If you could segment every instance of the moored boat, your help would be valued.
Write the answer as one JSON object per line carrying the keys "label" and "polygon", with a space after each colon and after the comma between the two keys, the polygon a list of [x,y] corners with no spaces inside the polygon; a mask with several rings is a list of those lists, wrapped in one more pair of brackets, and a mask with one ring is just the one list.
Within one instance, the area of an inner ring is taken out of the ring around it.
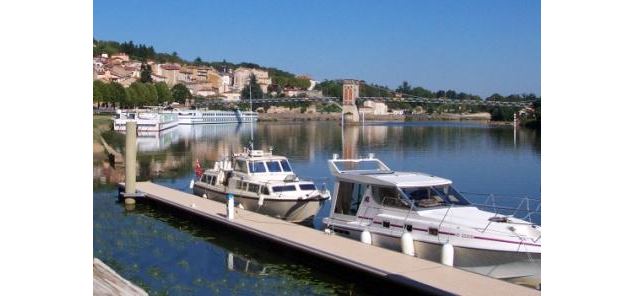
{"label": "moored boat", "polygon": [[358,240],[365,234],[367,242],[377,246],[402,251],[402,240],[412,240],[414,247],[414,255],[425,259],[441,262],[444,248],[452,250],[452,264],[457,267],[493,277],[535,284],[540,282],[541,238],[541,227],[521,219],[479,209],[454,188],[451,180],[423,173],[393,171],[381,161],[373,157],[354,159],[339,159],[335,156],[328,163],[332,175],[336,178],[332,206],[328,216],[323,221],[327,229],[339,235]]}
{"label": "moored boat", "polygon": [[113,123],[115,131],[126,131],[126,122],[133,121],[137,123],[137,132],[141,134],[144,133],[154,133],[169,129],[178,125],[179,124],[177,115],[169,112],[151,111],[127,111],[117,110]]}
{"label": "moored boat", "polygon": [[258,116],[256,112],[235,110],[231,111],[217,110],[195,109],[197,110],[175,110],[171,112],[178,115],[179,124],[187,125],[208,124],[242,123],[252,123],[257,121]]}
{"label": "moored boat", "polygon": [[330,192],[324,188],[319,190],[312,181],[299,179],[294,173],[286,157],[274,155],[270,151],[254,150],[245,149],[242,153],[235,154],[228,160],[216,161],[212,169],[205,170],[193,185],[193,194],[222,202],[227,202],[227,195],[232,194],[239,207],[252,211],[293,222],[309,222],[317,213],[326,200],[330,199]]}

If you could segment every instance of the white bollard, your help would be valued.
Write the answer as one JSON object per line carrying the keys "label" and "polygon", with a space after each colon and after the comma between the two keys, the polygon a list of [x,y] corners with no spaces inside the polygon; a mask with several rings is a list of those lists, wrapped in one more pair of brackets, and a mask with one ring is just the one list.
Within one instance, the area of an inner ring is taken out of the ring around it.
{"label": "white bollard", "polygon": [[194,180],[191,180],[189,187],[191,189],[193,189],[194,184]]}
{"label": "white bollard", "polygon": [[227,219],[229,220],[233,220],[234,218],[234,197],[232,194],[228,194],[227,197]]}
{"label": "white bollard", "polygon": [[372,245],[372,239],[371,234],[366,228],[361,234],[361,239],[360,237],[361,242],[370,245]]}
{"label": "white bollard", "polygon": [[405,255],[415,256],[414,243],[413,237],[412,237],[411,233],[406,231],[402,234],[401,239],[401,243],[402,253],[407,254]]}
{"label": "white bollard", "polygon": [[442,248],[441,253],[441,263],[448,266],[453,266],[454,256],[454,250],[453,245],[449,243],[445,243]]}
{"label": "white bollard", "polygon": [[203,193],[202,198],[207,199],[208,199],[208,198],[207,194],[204,194]]}
{"label": "white bollard", "polygon": [[327,228],[325,228],[324,231],[325,233],[331,235],[329,234],[333,234],[332,233],[331,229]]}

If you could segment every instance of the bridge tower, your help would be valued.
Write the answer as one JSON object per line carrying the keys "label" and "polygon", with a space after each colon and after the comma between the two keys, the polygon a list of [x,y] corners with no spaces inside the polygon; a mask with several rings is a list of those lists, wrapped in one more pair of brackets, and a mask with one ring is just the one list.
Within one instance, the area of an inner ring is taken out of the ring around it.
{"label": "bridge tower", "polygon": [[355,122],[359,122],[359,114],[358,109],[356,105],[356,100],[359,96],[359,91],[360,81],[351,79],[344,79],[343,82],[343,92],[342,90],[343,99],[342,110],[344,118],[346,123]]}

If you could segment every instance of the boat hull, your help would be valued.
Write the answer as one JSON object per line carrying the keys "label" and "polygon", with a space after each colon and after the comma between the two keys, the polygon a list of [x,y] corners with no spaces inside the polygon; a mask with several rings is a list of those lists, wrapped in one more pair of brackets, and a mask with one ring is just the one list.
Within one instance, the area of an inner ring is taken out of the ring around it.
{"label": "boat hull", "polygon": [[[541,274],[541,253],[535,253],[500,251],[470,248],[454,246],[454,266],[463,269],[473,272],[496,278],[505,279],[515,279],[519,281],[535,283],[539,283]],[[437,262],[441,262],[441,257],[442,243],[432,243],[414,240],[415,256],[428,260]],[[372,245],[401,252],[401,238],[371,231]],[[360,240],[361,236],[361,230],[345,227],[340,227],[335,225],[331,225],[336,234],[356,240]]]}
{"label": "boat hull", "polygon": [[[311,222],[324,203],[329,198],[314,198],[293,200],[275,199],[264,199],[262,207],[258,205],[258,199],[233,193],[235,202],[240,205],[245,209],[251,211],[296,223],[304,223]],[[225,203],[227,201],[226,192],[221,192],[205,188],[198,186],[194,186],[194,194],[201,196],[205,194],[209,199]]]}

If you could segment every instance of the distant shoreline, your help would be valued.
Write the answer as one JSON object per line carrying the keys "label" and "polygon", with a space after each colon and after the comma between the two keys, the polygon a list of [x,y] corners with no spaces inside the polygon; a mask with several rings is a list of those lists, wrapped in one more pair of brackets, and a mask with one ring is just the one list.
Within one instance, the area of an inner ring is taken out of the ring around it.
{"label": "distant shoreline", "polygon": [[[364,118],[367,121],[405,122],[441,121],[458,121],[481,122],[487,123],[493,125],[513,125],[513,122],[507,121],[491,121],[491,117],[489,113],[458,114],[444,113],[431,115],[426,114],[398,115],[389,114],[385,115],[365,115]],[[258,113],[258,120],[262,122],[273,122],[278,121],[282,122],[289,121],[337,121],[341,120],[341,113],[300,113],[287,112],[283,113]]]}

